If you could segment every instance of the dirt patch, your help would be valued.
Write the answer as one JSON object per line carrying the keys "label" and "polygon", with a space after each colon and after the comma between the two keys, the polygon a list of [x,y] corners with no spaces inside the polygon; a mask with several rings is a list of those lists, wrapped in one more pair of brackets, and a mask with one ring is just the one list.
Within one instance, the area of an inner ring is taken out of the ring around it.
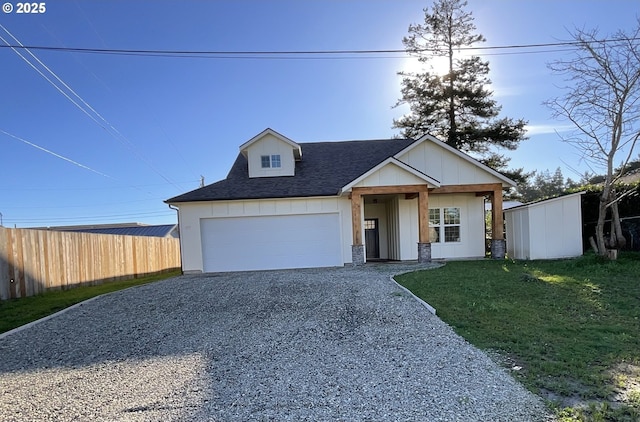
{"label": "dirt patch", "polygon": [[612,398],[613,402],[622,403],[633,406],[640,407],[640,365],[638,365],[627,363],[620,363],[611,371],[610,375],[614,384],[614,394]]}

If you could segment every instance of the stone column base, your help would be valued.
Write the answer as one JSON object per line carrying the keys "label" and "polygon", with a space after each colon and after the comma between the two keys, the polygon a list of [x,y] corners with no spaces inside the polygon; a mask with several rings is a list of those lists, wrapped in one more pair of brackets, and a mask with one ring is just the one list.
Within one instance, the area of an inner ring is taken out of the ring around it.
{"label": "stone column base", "polygon": [[418,243],[418,262],[421,263],[429,263],[432,261],[431,254],[431,243]]}
{"label": "stone column base", "polygon": [[493,239],[491,242],[491,255],[492,259],[495,259],[500,260],[505,258],[506,254],[506,241],[503,239]]}
{"label": "stone column base", "polygon": [[353,266],[357,266],[364,265],[365,263],[365,249],[364,245],[352,245],[352,262]]}

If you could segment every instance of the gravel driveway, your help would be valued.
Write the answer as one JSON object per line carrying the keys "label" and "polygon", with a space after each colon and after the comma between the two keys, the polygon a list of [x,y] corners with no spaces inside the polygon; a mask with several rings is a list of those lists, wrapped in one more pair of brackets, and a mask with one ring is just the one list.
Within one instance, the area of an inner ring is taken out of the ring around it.
{"label": "gravel driveway", "polygon": [[0,340],[0,414],[4,421],[70,420],[129,421],[546,421],[546,407],[488,358],[465,341],[390,280],[388,276],[417,266],[387,264],[359,267],[184,276],[103,296],[51,319]]}

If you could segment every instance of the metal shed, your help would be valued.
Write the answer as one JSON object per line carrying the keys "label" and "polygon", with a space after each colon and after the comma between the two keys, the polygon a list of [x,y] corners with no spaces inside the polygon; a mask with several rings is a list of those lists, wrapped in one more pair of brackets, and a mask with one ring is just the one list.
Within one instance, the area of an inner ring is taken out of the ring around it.
{"label": "metal shed", "polygon": [[584,192],[576,193],[522,205],[505,211],[507,254],[512,259],[554,259],[581,256],[583,252],[582,236],[581,197]]}

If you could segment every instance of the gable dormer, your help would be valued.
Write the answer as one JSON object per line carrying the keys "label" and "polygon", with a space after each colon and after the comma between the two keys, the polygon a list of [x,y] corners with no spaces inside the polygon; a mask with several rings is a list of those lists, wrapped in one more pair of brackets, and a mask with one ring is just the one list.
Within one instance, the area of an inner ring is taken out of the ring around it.
{"label": "gable dormer", "polygon": [[248,160],[249,178],[264,177],[295,176],[295,162],[301,160],[302,154],[300,145],[271,129],[267,129],[239,147],[241,152]]}

